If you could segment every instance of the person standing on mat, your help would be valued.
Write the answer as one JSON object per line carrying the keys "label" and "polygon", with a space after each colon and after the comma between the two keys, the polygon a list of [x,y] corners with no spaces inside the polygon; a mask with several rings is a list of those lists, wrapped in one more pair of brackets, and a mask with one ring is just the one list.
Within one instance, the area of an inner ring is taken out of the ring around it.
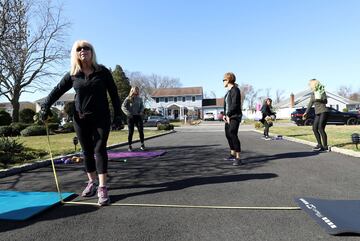
{"label": "person standing on mat", "polygon": [[[85,168],[88,179],[87,187],[82,192],[82,197],[89,197],[98,194],[98,204],[102,206],[110,204],[110,200],[107,187],[107,178],[108,158],[106,146],[110,130],[111,120],[107,93],[109,93],[114,109],[114,113],[113,126],[118,127],[122,126],[120,115],[120,100],[118,94],[117,89],[110,71],[102,65],[97,63],[94,47],[87,41],[83,40],[79,40],[74,43],[71,51],[71,67],[70,72],[66,74],[58,84],[47,97],[40,110],[40,117],[44,122],[51,115],[50,108],[54,102],[60,98],[65,93],[73,87],[76,93],[75,102],[74,127],[83,151]],[[96,181],[97,177],[100,185],[97,187]]]}
{"label": "person standing on mat", "polygon": [[328,110],[326,106],[327,102],[327,98],[324,86],[316,79],[312,79],[309,81],[309,85],[312,91],[308,105],[306,110],[303,116],[303,119],[306,119],[311,108],[314,104],[315,116],[312,128],[317,142],[317,145],[312,149],[315,151],[329,151],[327,140],[327,135],[325,129],[327,123],[328,115]]}
{"label": "person standing on mat", "polygon": [[238,132],[240,124],[242,118],[241,101],[241,94],[240,90],[235,82],[237,77],[231,72],[227,72],[229,73],[225,73],[223,81],[224,87],[228,89],[228,90],[224,98],[224,114],[223,118],[225,125],[225,133],[230,149],[230,157],[226,160],[232,160],[234,166],[241,165],[242,163],[240,159],[241,145],[240,141],[238,137]]}
{"label": "person standing on mat", "polygon": [[138,87],[134,85],[131,89],[128,96],[127,96],[122,104],[121,108],[124,113],[125,113],[127,117],[128,127],[128,146],[129,144],[128,150],[131,151],[133,150],[132,145],[132,140],[134,131],[134,127],[136,126],[138,130],[141,143],[141,147],[140,148],[143,152],[145,149],[144,140],[143,121],[144,107],[142,98],[139,96],[140,92]]}
{"label": "person standing on mat", "polygon": [[269,136],[269,128],[273,125],[271,121],[275,120],[275,115],[276,113],[272,111],[272,100],[271,98],[267,98],[264,102],[264,103],[261,109],[262,114],[262,118],[260,121],[264,126],[264,136],[265,140],[271,140],[271,138]]}

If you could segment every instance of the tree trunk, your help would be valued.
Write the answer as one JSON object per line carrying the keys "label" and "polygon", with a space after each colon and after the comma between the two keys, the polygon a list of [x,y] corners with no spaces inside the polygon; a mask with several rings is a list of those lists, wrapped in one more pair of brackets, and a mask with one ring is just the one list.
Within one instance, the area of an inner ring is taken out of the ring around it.
{"label": "tree trunk", "polygon": [[11,102],[13,107],[12,120],[12,122],[19,122],[19,117],[20,105],[19,101],[20,95],[20,91],[15,91],[14,94],[13,98]]}

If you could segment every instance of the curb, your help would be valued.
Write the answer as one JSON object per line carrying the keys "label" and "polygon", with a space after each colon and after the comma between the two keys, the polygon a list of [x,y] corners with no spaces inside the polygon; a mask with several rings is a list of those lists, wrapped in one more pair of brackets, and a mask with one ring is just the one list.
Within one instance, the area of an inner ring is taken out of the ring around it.
{"label": "curb", "polygon": [[[337,147],[332,147],[331,145],[331,152],[341,153],[342,154],[354,157],[360,157],[360,152],[356,152],[354,151],[341,148]],[[308,141],[295,138],[291,137],[283,136],[283,139],[298,143],[299,143],[307,145],[314,147],[317,145],[315,142]],[[263,134],[262,133],[264,132],[257,130],[252,130],[252,131]],[[270,133],[276,136],[279,134],[274,133]]]}
{"label": "curb", "polygon": [[[30,163],[28,163],[18,166],[7,169],[4,169],[0,170],[0,178],[2,178],[18,174],[26,171],[33,170],[38,168],[45,167],[51,165],[51,159],[46,159],[48,160],[41,160]],[[174,133],[177,131],[173,130],[172,130],[167,132],[156,135],[150,136],[143,139],[147,140],[155,138]],[[116,144],[107,146],[108,150],[127,145],[129,143],[127,142],[124,142]],[[77,153],[73,153],[62,156],[53,157],[53,159],[63,158],[70,157],[76,154],[78,154],[78,151]],[[132,142],[134,143],[141,142],[139,141],[141,140],[137,139]]]}

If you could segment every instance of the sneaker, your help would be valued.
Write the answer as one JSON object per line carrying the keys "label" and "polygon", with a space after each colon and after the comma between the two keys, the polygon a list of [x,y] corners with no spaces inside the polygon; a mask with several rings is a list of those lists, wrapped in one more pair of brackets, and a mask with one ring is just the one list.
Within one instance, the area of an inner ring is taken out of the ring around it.
{"label": "sneaker", "polygon": [[240,159],[236,159],[234,160],[232,165],[234,166],[238,166],[243,164],[241,160]]}
{"label": "sneaker", "polygon": [[81,196],[84,197],[90,197],[95,195],[97,190],[97,186],[95,182],[91,181],[89,181],[86,187],[83,191]]}
{"label": "sneaker", "polygon": [[313,151],[322,151],[325,149],[320,145],[316,145],[313,149]]}
{"label": "sneaker", "polygon": [[145,151],[145,145],[143,143],[140,148],[140,150]]}
{"label": "sneaker", "polygon": [[331,146],[326,146],[322,148],[324,149],[320,150],[326,152],[331,152]]}
{"label": "sneaker", "polygon": [[98,187],[98,204],[101,206],[109,205],[110,203],[110,199],[108,195],[108,191],[106,186],[102,187]]}
{"label": "sneaker", "polygon": [[272,140],[271,137],[267,136],[266,135],[265,140],[269,141],[267,140]]}
{"label": "sneaker", "polygon": [[130,152],[134,151],[133,150],[131,145],[129,145],[128,150]]}
{"label": "sneaker", "polygon": [[229,157],[225,158],[223,158],[223,160],[228,161],[235,161],[235,156],[230,155]]}

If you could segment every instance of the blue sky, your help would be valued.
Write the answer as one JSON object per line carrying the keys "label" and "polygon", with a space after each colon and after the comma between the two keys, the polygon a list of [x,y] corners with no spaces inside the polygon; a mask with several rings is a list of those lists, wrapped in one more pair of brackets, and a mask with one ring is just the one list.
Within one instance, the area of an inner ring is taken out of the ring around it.
{"label": "blue sky", "polygon": [[[309,79],[314,78],[321,80],[330,91],[336,91],[340,85],[350,86],[356,91],[360,89],[360,1],[354,0],[226,0],[219,1],[203,0],[110,0],[106,1],[84,0],[64,0],[64,14],[72,23],[69,33],[68,45],[69,50],[75,40],[86,39],[94,44],[99,62],[111,68],[118,64],[128,71],[139,71],[145,74],[154,74],[178,78],[184,87],[195,86],[202,86],[206,92],[214,91],[217,97],[222,97],[225,91],[222,85],[223,74],[228,71],[233,71],[237,77],[237,82],[251,84],[257,89],[271,88],[272,95],[277,89],[285,91],[284,97],[308,88],[307,84]],[[44,92],[36,94],[23,96],[21,100],[35,100],[48,94]],[[60,81],[54,80],[53,85]],[[67,68],[70,61],[65,64]]]}

